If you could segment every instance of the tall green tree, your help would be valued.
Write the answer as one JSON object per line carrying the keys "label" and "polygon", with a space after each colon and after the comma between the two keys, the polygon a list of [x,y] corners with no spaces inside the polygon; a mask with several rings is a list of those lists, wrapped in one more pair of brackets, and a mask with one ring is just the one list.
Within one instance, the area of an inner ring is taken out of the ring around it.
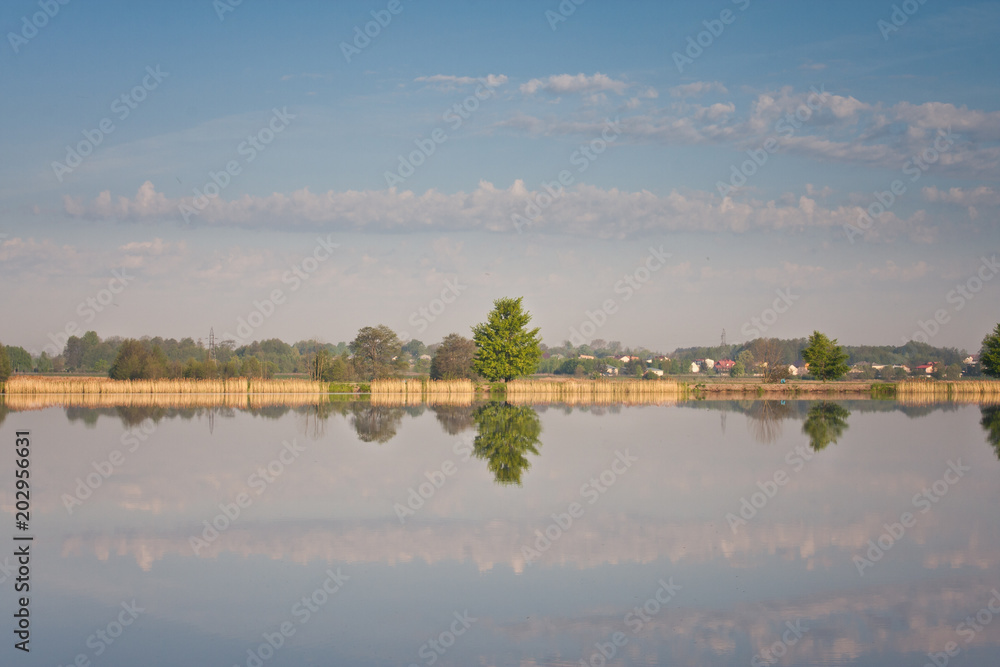
{"label": "tall green tree", "polygon": [[5,347],[0,343],[0,382],[5,382],[11,374],[12,370],[11,364]]}
{"label": "tall green tree", "polygon": [[1000,377],[1000,323],[998,323],[993,331],[983,339],[980,355],[980,365],[984,373],[992,377]]}
{"label": "tall green tree", "polygon": [[391,376],[394,371],[400,369],[397,360],[401,361],[401,345],[396,333],[383,324],[376,327],[365,327],[360,329],[355,339],[350,343],[349,347],[354,357],[354,366],[359,377],[365,380],[379,379]]}
{"label": "tall green tree", "polygon": [[30,354],[24,348],[17,346],[7,346],[6,351],[11,365],[14,372],[21,373],[31,372],[34,368],[34,364]]}
{"label": "tall green tree", "polygon": [[526,330],[532,316],[522,309],[522,297],[514,298],[500,298],[494,302],[494,309],[489,313],[487,321],[473,326],[473,338],[477,347],[473,368],[480,375],[492,381],[509,380],[535,372],[542,354],[540,347],[539,328]]}
{"label": "tall green tree", "polygon": [[820,380],[835,380],[846,374],[849,370],[847,353],[837,343],[837,339],[830,340],[825,334],[815,331],[810,337],[806,348],[802,350],[802,359],[809,364],[809,373]]}
{"label": "tall green tree", "polygon": [[476,344],[472,341],[454,333],[446,336],[436,351],[431,363],[430,372],[430,377],[435,380],[444,379],[458,379],[475,377],[473,366],[476,349]]}

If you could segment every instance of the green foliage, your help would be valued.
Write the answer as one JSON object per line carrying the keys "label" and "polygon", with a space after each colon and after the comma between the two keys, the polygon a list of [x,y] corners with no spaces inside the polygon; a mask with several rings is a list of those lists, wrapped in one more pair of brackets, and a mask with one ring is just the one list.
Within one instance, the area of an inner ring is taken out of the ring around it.
{"label": "green foliage", "polygon": [[526,327],[532,316],[522,309],[522,297],[515,298],[503,298],[496,300],[486,322],[473,326],[473,336],[477,349],[473,367],[478,374],[492,381],[506,381],[534,373],[541,357],[539,328],[528,331]]}
{"label": "green foliage", "polygon": [[529,406],[516,406],[505,403],[491,402],[476,409],[472,416],[479,431],[474,441],[474,453],[476,457],[487,461],[488,468],[494,475],[495,483],[503,485],[520,485],[523,472],[531,468],[526,453],[539,455],[541,424],[537,412]]}
{"label": "green foliage", "polygon": [[12,372],[17,373],[27,373],[34,371],[34,364],[30,354],[24,348],[17,346],[7,346],[6,351],[12,368]]}
{"label": "green foliage", "polygon": [[841,347],[837,345],[837,339],[830,340],[826,335],[814,330],[806,348],[802,350],[802,359],[809,364],[809,374],[821,380],[835,380],[846,374],[849,369],[847,364],[848,356]]}
{"label": "green foliage", "polygon": [[998,323],[993,331],[983,339],[980,355],[980,365],[984,373],[992,377],[1000,377],[1000,323]]}
{"label": "green foliage", "polygon": [[742,361],[736,361],[733,366],[730,372],[731,377],[744,377],[746,374],[746,367]]}
{"label": "green foliage", "polygon": [[367,380],[386,378],[391,376],[396,371],[401,369],[397,361],[405,363],[401,358],[401,345],[395,332],[385,325],[379,325],[375,327],[365,327],[359,330],[357,337],[350,343],[349,347],[354,356],[354,363],[355,371],[360,378]]}
{"label": "green foliage", "polygon": [[53,372],[54,365],[52,360],[47,353],[43,351],[39,356],[36,364],[38,372],[45,373]]}
{"label": "green foliage", "polygon": [[1000,458],[1000,406],[981,406],[981,425],[987,435],[987,441],[993,448],[999,460]]}
{"label": "green foliage", "polygon": [[168,361],[161,349],[146,342],[133,339],[127,339],[120,344],[115,358],[107,374],[113,379],[126,380],[154,379],[166,376]]}
{"label": "green foliage", "polygon": [[0,382],[4,382],[8,379],[12,372],[12,367],[5,347],[0,343]]}
{"label": "green foliage", "polygon": [[402,351],[410,355],[415,361],[428,352],[426,345],[417,339],[412,339],[402,346]]}
{"label": "green foliage", "polygon": [[477,345],[472,341],[455,333],[446,336],[436,351],[430,365],[430,378],[435,380],[472,379],[476,377],[473,365]]}
{"label": "green foliage", "polygon": [[814,451],[820,451],[830,444],[835,444],[842,435],[844,430],[848,428],[847,419],[851,413],[845,408],[835,403],[821,402],[809,409],[809,411],[802,428],[803,432],[810,437],[810,444]]}

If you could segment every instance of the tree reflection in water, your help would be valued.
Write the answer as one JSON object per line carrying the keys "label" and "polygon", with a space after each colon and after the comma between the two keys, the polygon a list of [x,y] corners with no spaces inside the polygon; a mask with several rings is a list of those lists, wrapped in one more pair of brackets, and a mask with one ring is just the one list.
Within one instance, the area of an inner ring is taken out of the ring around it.
{"label": "tree reflection in water", "polygon": [[980,406],[981,412],[981,425],[987,435],[987,442],[993,447],[998,458],[1000,458],[1000,406],[992,405],[994,406]]}
{"label": "tree reflection in water", "polygon": [[356,403],[351,406],[351,423],[361,441],[383,444],[394,438],[406,412],[402,407],[374,406],[364,403]]}
{"label": "tree reflection in water", "polygon": [[489,470],[494,474],[495,482],[502,485],[520,485],[522,473],[530,468],[527,452],[539,456],[541,426],[538,414],[532,407],[505,403],[490,403],[477,408],[472,415],[478,430],[474,442],[474,454],[479,458],[487,461]]}
{"label": "tree reflection in water", "polygon": [[810,408],[802,428],[803,432],[810,437],[810,444],[814,451],[820,451],[832,443],[835,444],[848,427],[847,420],[850,414],[849,410],[837,404],[823,401]]}
{"label": "tree reflection in water", "polygon": [[748,427],[758,443],[767,444],[775,442],[782,434],[782,421],[795,416],[792,406],[784,401],[776,400],[760,400],[754,402],[747,411]]}

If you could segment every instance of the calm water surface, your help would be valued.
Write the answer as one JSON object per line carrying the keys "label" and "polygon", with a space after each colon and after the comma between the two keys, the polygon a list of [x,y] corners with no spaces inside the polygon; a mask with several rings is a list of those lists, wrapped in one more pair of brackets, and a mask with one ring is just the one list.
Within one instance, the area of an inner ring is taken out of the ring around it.
{"label": "calm water surface", "polygon": [[1000,613],[1000,570],[1000,413],[976,406],[902,407],[894,403],[860,402],[713,402],[637,407],[373,407],[365,403],[261,410],[49,408],[30,412],[1,411],[3,538],[13,544],[13,431],[30,428],[32,436],[32,649],[29,656],[14,650],[12,556],[0,557],[4,611],[3,665],[69,665],[81,655],[93,665],[840,665],[925,665],[931,653],[955,666],[1000,664]]}

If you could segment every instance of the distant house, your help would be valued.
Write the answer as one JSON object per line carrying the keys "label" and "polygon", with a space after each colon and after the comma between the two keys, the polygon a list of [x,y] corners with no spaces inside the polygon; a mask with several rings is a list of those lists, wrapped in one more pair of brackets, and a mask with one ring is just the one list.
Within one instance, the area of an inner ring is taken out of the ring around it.
{"label": "distant house", "polygon": [[622,362],[625,363],[631,362],[630,361],[634,358],[638,359],[636,358],[638,357],[632,357],[628,355],[624,355],[618,359]]}
{"label": "distant house", "polygon": [[978,355],[970,355],[963,360],[963,363],[967,365],[972,365],[977,364],[979,360]]}
{"label": "distant house", "polygon": [[609,366],[603,371],[603,375],[610,377],[619,375],[619,369],[613,366]]}
{"label": "distant house", "polygon": [[700,367],[699,362],[695,361],[690,364],[690,372],[692,373],[696,373],[700,372]]}
{"label": "distant house", "polygon": [[579,359],[594,359],[595,357],[591,355],[579,355]]}
{"label": "distant house", "polygon": [[799,368],[794,365],[788,365],[788,371],[791,376],[797,376],[806,374],[807,370],[803,367],[804,368]]}
{"label": "distant house", "polygon": [[728,359],[724,359],[716,362],[714,367],[721,371],[728,372],[732,370],[735,365],[735,361]]}
{"label": "distant house", "polygon": [[930,374],[934,372],[935,368],[935,364],[940,362],[930,362],[917,366],[916,369],[918,371],[922,371],[926,374]]}
{"label": "distant house", "polygon": [[661,377],[664,375],[664,371],[660,369],[654,368],[647,368],[646,371],[647,373],[650,372],[654,374],[659,377]]}
{"label": "distant house", "polygon": [[420,356],[421,361],[422,360],[426,360],[428,361],[432,360],[432,357],[431,356],[427,354],[424,354]]}

